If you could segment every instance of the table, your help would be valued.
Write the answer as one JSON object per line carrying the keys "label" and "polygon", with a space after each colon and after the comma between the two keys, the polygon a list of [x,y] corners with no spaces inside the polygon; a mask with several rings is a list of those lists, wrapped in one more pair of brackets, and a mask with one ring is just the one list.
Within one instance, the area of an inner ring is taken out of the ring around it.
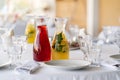
{"label": "table", "polygon": [[[47,67],[43,65],[36,73],[32,74],[17,74],[14,70],[4,69],[6,68],[0,69],[0,80],[120,80],[120,71],[118,70],[113,69],[106,67],[89,67],[85,69],[77,70],[63,70]],[[70,51],[70,58],[73,59],[80,58],[80,56],[78,56],[79,53],[80,55],[80,50],[76,50],[74,51]],[[31,53],[30,49],[31,50],[32,50],[30,47],[28,52],[25,52],[27,53],[23,55],[23,57],[23,60],[28,59],[26,60],[31,60],[32,58],[32,56],[29,56],[28,55],[30,55]],[[111,52],[115,52],[117,50],[113,51],[115,50],[111,51]],[[113,47],[112,45],[111,49]],[[24,56],[25,55],[27,55],[27,56]],[[110,49],[110,46],[109,47]],[[110,51],[109,52],[110,54]],[[77,57],[76,55],[77,54]]]}

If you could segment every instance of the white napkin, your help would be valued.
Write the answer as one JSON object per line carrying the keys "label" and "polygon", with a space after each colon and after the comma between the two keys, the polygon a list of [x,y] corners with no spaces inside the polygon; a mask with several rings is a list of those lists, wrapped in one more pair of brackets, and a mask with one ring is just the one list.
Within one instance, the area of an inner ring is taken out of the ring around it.
{"label": "white napkin", "polygon": [[112,69],[116,70],[120,69],[120,66],[118,67],[114,65],[120,64],[119,62],[112,60],[105,60],[107,61],[102,61],[101,64],[102,66]]}
{"label": "white napkin", "polygon": [[30,74],[36,71],[40,68],[40,64],[34,61],[29,61],[27,62],[21,66],[20,66],[16,68],[15,67],[15,71],[16,71],[20,73],[29,73]]}

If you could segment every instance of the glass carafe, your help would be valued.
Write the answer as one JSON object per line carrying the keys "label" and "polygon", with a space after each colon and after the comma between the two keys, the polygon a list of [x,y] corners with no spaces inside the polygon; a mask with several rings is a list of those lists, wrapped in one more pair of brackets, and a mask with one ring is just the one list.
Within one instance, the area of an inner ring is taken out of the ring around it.
{"label": "glass carafe", "polygon": [[36,32],[35,23],[33,22],[35,22],[33,17],[29,17],[29,19],[26,26],[25,34],[27,38],[27,43],[34,43]]}
{"label": "glass carafe", "polygon": [[67,59],[69,58],[69,47],[67,39],[65,35],[65,28],[67,21],[67,19],[65,18],[55,18],[55,24],[56,30],[52,43],[52,50],[51,48],[52,52],[52,60],[56,60]]}
{"label": "glass carafe", "polygon": [[47,23],[49,19],[50,18],[42,17],[38,17],[40,18],[36,18],[36,23],[37,31],[36,36],[33,47],[33,57],[35,61],[47,61],[51,60],[51,50],[49,41],[47,27]]}

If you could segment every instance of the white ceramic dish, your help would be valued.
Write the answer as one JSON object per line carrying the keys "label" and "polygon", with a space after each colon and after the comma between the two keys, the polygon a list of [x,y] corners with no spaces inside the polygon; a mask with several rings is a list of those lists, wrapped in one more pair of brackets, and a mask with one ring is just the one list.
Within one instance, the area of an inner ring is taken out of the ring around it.
{"label": "white ceramic dish", "polygon": [[120,54],[114,54],[116,55],[112,55],[109,57],[115,60],[120,61]]}
{"label": "white ceramic dish", "polygon": [[48,66],[60,69],[68,69],[66,70],[75,69],[81,69],[87,67],[91,64],[89,61],[79,60],[54,60],[50,61],[44,63],[48,65]]}
{"label": "white ceramic dish", "polygon": [[10,64],[10,61],[4,59],[0,59],[0,68],[4,67]]}

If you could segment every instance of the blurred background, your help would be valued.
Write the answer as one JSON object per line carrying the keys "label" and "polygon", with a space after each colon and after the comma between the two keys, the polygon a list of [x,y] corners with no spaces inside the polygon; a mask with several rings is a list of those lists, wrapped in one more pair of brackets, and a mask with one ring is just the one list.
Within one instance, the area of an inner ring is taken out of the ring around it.
{"label": "blurred background", "polygon": [[102,31],[103,27],[108,26],[120,26],[120,0],[0,0],[0,25],[2,25],[2,21],[9,20],[15,22],[13,21],[22,20],[25,16],[32,15],[44,15],[52,17],[65,17],[69,18],[69,22],[72,24],[76,24],[81,28],[85,28],[88,34],[90,34],[94,36],[98,35],[101,31]]}

